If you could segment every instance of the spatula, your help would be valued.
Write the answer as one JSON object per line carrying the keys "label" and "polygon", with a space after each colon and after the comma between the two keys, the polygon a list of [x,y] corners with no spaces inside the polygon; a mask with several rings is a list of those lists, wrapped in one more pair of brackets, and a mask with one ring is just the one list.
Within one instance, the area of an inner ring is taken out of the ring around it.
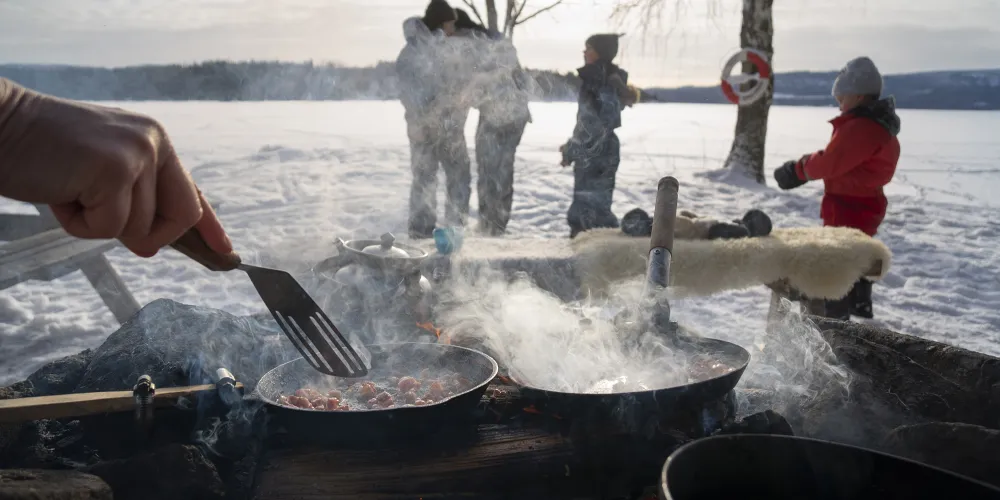
{"label": "spatula", "polygon": [[222,271],[241,270],[247,273],[261,298],[283,331],[310,365],[322,373],[340,377],[361,377],[366,375],[370,367],[370,356],[356,336],[352,335],[353,347],[317,304],[291,275],[284,271],[245,264],[237,253],[222,254],[212,251],[197,230],[190,229],[170,246],[212,271]]}

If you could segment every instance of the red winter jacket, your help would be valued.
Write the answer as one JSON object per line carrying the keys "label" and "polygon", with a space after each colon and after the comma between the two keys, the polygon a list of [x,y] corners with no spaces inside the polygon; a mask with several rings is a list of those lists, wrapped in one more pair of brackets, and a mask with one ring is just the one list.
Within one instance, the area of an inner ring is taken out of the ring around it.
{"label": "red winter jacket", "polygon": [[801,180],[824,180],[825,190],[821,208],[821,216],[825,226],[854,227],[874,237],[886,213],[887,202],[882,188],[893,178],[900,154],[900,145],[896,136],[900,129],[900,121],[894,110],[894,102],[891,97],[844,113],[830,121],[834,128],[831,140],[825,149],[804,157],[797,165],[796,172]]}

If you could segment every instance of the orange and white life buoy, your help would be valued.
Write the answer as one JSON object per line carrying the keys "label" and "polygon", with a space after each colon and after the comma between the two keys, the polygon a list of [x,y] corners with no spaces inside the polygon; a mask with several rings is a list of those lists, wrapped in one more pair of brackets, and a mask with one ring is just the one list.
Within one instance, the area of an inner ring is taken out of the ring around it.
{"label": "orange and white life buoy", "polygon": [[[754,49],[744,48],[729,59],[723,68],[721,80],[721,89],[723,93],[730,102],[741,106],[746,106],[756,102],[767,94],[772,70],[768,61],[767,55]],[[746,74],[742,73],[732,74],[735,67],[744,63],[751,63],[757,68],[757,73]],[[742,90],[743,85],[751,82],[756,83],[745,90]]]}

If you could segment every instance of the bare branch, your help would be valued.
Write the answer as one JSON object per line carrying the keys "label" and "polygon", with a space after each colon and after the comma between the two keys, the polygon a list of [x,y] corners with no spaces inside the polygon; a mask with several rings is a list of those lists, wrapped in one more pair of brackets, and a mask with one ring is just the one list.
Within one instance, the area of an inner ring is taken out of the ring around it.
{"label": "bare branch", "polygon": [[[506,2],[504,28],[503,32],[509,37],[513,30],[514,26],[516,26],[515,6],[517,0],[507,0]],[[525,0],[522,0],[522,6]]]}
{"label": "bare branch", "polygon": [[464,4],[470,8],[472,12],[475,16],[480,24],[485,25],[485,23],[480,13],[476,7],[471,0],[462,0]]}
{"label": "bare branch", "polygon": [[561,4],[563,0],[556,0],[547,6],[539,9],[522,19],[514,19],[514,26],[520,25],[543,13],[552,9],[556,7]]}

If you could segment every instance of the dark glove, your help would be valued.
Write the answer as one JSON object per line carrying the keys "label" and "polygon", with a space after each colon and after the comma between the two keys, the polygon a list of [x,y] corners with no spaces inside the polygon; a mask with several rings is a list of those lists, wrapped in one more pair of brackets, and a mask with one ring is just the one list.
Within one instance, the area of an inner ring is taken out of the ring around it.
{"label": "dark glove", "polygon": [[807,183],[807,181],[800,178],[798,175],[796,167],[798,162],[794,160],[792,160],[785,163],[780,167],[774,171],[774,177],[780,188],[786,190],[797,188]]}

